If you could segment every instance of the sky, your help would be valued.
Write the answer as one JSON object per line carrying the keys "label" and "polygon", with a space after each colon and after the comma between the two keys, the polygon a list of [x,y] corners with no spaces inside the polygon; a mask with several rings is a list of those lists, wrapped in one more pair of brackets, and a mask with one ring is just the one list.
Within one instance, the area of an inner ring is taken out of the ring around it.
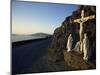
{"label": "sky", "polygon": [[42,33],[40,32],[44,33],[53,34],[54,30],[58,27],[61,26],[62,22],[64,21],[66,17],[72,14],[72,12],[76,10],[77,9],[77,5],[65,4],[60,4],[50,3],[46,3],[30,2],[26,2],[22,1],[24,2],[16,1],[12,0],[12,33],[15,34],[27,34]]}

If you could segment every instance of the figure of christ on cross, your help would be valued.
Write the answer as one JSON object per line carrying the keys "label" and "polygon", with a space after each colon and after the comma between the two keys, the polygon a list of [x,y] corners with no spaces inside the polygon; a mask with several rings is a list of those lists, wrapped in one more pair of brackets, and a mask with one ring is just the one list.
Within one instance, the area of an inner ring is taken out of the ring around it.
{"label": "figure of christ on cross", "polygon": [[81,13],[81,18],[74,20],[74,22],[76,22],[80,24],[80,33],[79,31],[80,37],[80,53],[83,53],[83,34],[84,36],[83,27],[83,23],[90,19],[94,19],[95,17],[95,15],[91,15],[91,16],[84,17],[84,10],[82,10]]}

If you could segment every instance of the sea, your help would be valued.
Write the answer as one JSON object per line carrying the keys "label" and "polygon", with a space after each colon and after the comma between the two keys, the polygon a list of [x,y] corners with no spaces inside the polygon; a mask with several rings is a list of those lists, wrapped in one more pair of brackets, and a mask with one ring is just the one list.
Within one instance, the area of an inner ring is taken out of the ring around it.
{"label": "sea", "polygon": [[12,35],[12,42],[16,42],[21,41],[34,39],[44,38],[46,37],[36,36],[24,35]]}

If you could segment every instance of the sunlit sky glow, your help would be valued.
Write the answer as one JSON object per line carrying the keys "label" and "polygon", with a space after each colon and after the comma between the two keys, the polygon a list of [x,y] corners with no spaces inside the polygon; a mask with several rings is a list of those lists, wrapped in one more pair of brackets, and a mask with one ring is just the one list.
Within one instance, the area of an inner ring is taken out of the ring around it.
{"label": "sunlit sky glow", "polygon": [[44,3],[28,2],[12,1],[12,33],[17,34],[32,34],[41,32],[46,33],[52,34],[57,27],[61,26],[62,22],[64,21],[66,17],[72,14],[72,12],[76,10],[77,9],[77,5],[61,4],[48,3]]}

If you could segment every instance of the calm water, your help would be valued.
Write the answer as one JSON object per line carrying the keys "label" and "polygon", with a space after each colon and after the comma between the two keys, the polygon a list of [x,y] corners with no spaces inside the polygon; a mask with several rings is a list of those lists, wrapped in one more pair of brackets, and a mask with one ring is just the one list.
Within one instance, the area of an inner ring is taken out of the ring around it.
{"label": "calm water", "polygon": [[12,42],[14,42],[26,40],[34,39],[41,38],[46,38],[44,37],[37,36],[33,36],[21,35],[12,35]]}

